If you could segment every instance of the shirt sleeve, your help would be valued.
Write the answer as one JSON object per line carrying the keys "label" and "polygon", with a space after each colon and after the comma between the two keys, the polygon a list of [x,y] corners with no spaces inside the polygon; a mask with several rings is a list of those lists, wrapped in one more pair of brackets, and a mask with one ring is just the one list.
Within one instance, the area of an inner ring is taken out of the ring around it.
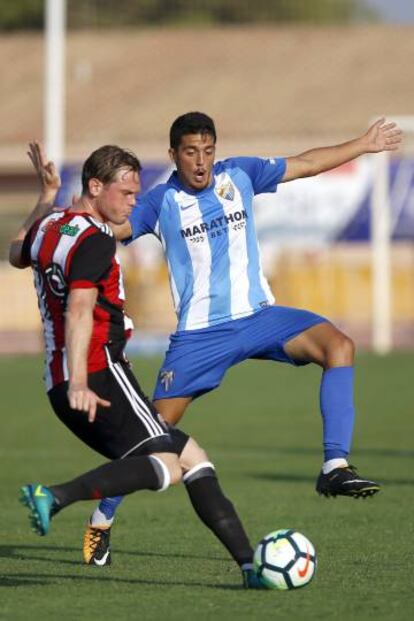
{"label": "shirt sleeve", "polygon": [[270,158],[244,157],[235,157],[228,161],[234,166],[239,167],[248,175],[252,183],[254,194],[268,193],[277,191],[277,185],[282,181],[286,168],[286,162],[285,158]]}
{"label": "shirt sleeve", "polygon": [[43,219],[38,219],[40,220],[35,221],[30,228],[26,234],[23,241],[21,252],[21,258],[25,265],[27,266],[31,265],[31,246],[34,239],[41,223]]}
{"label": "shirt sleeve", "polygon": [[159,218],[160,207],[162,203],[165,185],[160,185],[136,198],[136,203],[129,218],[132,230],[131,237],[122,241],[123,245],[127,245],[142,235],[155,233],[155,228]]}
{"label": "shirt sleeve", "polygon": [[116,248],[115,238],[98,231],[84,239],[75,250],[68,269],[67,280],[69,288],[92,288],[97,287],[101,280],[105,278],[111,267]]}
{"label": "shirt sleeve", "polygon": [[33,225],[26,234],[24,238],[21,250],[21,259],[23,263],[27,266],[31,264],[31,245],[32,241]]}

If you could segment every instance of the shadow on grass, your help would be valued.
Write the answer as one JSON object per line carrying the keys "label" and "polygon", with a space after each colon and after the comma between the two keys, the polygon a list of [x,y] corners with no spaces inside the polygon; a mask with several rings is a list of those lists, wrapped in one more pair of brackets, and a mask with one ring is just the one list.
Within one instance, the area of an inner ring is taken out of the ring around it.
{"label": "shadow on grass", "polygon": [[12,544],[8,545],[0,545],[0,558],[5,558],[26,561],[44,561],[49,562],[53,560],[54,563],[58,562],[59,563],[73,565],[77,565],[81,564],[81,560],[73,560],[58,558],[59,559],[43,556],[38,556],[39,551],[53,551],[55,555],[60,552],[76,552],[79,557],[80,553],[80,550],[76,548],[65,547],[61,546],[41,545]]}
{"label": "shadow on grass", "polygon": [[[101,584],[105,581],[112,586],[115,584],[141,585],[168,587],[199,587],[217,590],[234,591],[239,591],[243,590],[242,584],[220,584],[179,580],[170,580],[130,578],[125,578],[103,575],[102,569],[98,571],[94,568],[85,566],[83,574],[35,574],[26,574],[0,575],[0,588],[5,587],[19,587],[40,586],[50,585],[63,580],[76,581],[90,583],[97,581]],[[86,576],[86,572],[92,573]],[[92,575],[94,571],[96,575]]]}
{"label": "shadow on grass", "polygon": [[[50,545],[45,545],[41,542],[37,545],[33,544],[13,544],[0,546],[0,558],[7,558],[25,561],[29,560],[33,561],[50,562],[79,566],[85,566],[81,559],[81,552],[80,548]],[[115,554],[121,556],[165,558],[171,558],[172,553],[165,553],[141,550],[123,550],[116,547]],[[190,559],[216,561],[228,561],[228,557],[221,557],[210,555],[198,555],[173,552],[174,559]],[[78,560],[56,558],[60,552],[67,552],[76,553]],[[53,552],[53,558],[46,556],[39,556],[38,553],[44,551],[49,551]]]}
{"label": "shadow on grass", "polygon": [[0,575],[0,588],[5,587],[9,587],[36,586],[43,586],[46,582],[39,579],[39,576],[20,576]]}

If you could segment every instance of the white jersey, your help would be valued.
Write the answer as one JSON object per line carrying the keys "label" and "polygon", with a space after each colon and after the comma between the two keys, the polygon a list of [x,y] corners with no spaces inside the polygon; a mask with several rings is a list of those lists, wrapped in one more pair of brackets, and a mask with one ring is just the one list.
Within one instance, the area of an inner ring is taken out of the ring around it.
{"label": "white jersey", "polygon": [[275,302],[267,281],[263,274],[254,223],[252,204],[254,195],[266,192],[275,192],[284,175],[286,164],[284,159],[269,159],[238,157],[215,163],[213,171],[213,184],[201,191],[192,191],[181,186],[175,171],[167,182],[157,186],[137,199],[137,204],[131,215],[132,237],[126,243],[130,242],[142,235],[151,233],[157,236],[162,243],[168,265],[171,289],[178,321],[178,330],[188,330],[204,328],[247,316]]}

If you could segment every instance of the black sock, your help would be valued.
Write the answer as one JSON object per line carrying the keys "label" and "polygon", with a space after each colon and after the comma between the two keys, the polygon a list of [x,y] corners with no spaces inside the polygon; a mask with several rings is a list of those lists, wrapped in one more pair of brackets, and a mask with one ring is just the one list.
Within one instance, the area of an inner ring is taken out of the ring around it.
{"label": "black sock", "polygon": [[147,456],[135,456],[107,463],[76,478],[64,484],[49,486],[50,490],[55,497],[60,509],[76,501],[81,500],[97,499],[109,496],[125,495],[141,489],[148,489],[155,490],[161,488],[163,481],[163,474],[161,468],[156,461]]}
{"label": "black sock", "polygon": [[187,491],[194,509],[201,520],[216,536],[227,549],[235,561],[240,565],[252,562],[253,550],[246,533],[233,505],[223,494],[213,468],[204,468],[195,474],[194,479],[190,478],[185,481]]}

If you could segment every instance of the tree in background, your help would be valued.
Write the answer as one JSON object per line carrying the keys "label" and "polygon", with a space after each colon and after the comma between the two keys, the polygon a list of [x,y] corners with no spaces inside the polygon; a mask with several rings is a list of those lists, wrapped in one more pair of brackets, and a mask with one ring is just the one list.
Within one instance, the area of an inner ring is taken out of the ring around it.
{"label": "tree in background", "polygon": [[7,31],[23,29],[35,30],[43,28],[43,10],[44,0],[13,0],[0,3],[0,30]]}
{"label": "tree in background", "polygon": [[[74,0],[67,0],[68,22],[70,28],[81,28],[155,25],[219,25],[299,22],[306,23],[348,23],[364,19],[374,19],[375,13],[357,0],[138,0]],[[43,14],[44,0],[15,0],[0,3],[0,30],[39,29],[43,28]]]}

